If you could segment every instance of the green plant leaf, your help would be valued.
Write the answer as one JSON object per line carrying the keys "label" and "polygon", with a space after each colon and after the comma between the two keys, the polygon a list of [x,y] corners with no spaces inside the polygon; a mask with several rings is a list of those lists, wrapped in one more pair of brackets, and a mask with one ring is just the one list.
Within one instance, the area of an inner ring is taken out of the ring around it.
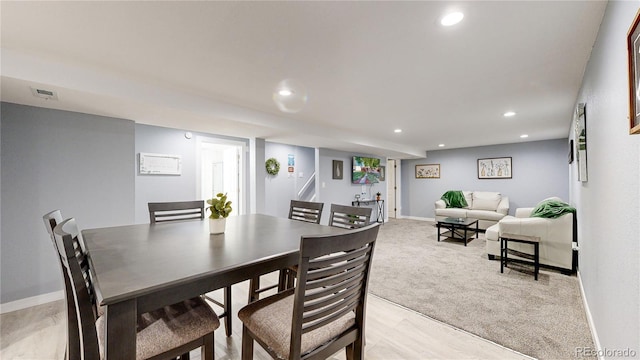
{"label": "green plant leaf", "polygon": [[209,218],[218,219],[221,217],[227,218],[232,211],[231,201],[227,201],[227,193],[217,193],[216,198],[208,199],[206,203],[210,205],[206,208],[211,212]]}

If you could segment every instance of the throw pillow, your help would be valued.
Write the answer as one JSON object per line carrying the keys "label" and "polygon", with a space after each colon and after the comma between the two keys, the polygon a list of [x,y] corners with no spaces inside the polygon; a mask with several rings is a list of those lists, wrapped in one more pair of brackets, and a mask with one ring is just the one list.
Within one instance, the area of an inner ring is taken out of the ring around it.
{"label": "throw pillow", "polygon": [[467,203],[467,206],[464,208],[471,209],[472,207],[472,196],[473,192],[471,191],[463,191],[464,197]]}
{"label": "throw pillow", "polygon": [[496,211],[497,208],[501,200],[501,194],[497,192],[474,192],[472,196],[473,197],[472,204],[472,210],[483,210]]}

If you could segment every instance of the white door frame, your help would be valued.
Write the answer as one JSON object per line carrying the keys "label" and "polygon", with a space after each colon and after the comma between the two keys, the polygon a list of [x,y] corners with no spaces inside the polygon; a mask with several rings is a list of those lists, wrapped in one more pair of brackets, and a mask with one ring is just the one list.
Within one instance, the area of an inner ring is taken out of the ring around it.
{"label": "white door frame", "polygon": [[236,215],[248,213],[248,193],[247,178],[248,174],[247,169],[247,164],[248,160],[247,153],[247,145],[245,142],[204,136],[196,136],[196,192],[197,198],[202,198],[202,148],[204,143],[233,146],[241,148],[238,154],[239,158],[238,169],[238,179],[239,199],[237,209],[233,208]]}
{"label": "white door frame", "polygon": [[[395,159],[387,159],[387,176],[389,180],[387,182],[387,190],[388,194],[393,193],[394,203],[389,202],[387,209],[388,218],[401,218],[401,160]],[[391,168],[389,165],[391,161],[395,166]],[[387,195],[388,199],[391,195]],[[393,185],[396,185],[394,190]]]}

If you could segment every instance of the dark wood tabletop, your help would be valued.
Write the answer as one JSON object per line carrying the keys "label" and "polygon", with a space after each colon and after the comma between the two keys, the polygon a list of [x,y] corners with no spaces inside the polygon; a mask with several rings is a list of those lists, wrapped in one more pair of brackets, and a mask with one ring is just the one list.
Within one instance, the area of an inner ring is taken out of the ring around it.
{"label": "dark wood tabletop", "polygon": [[316,224],[257,214],[228,217],[225,234],[209,235],[208,219],[171,223],[145,224],[93,229],[87,229],[82,232],[90,258],[99,304],[106,306],[106,358],[111,359],[135,359],[135,326],[137,313],[142,313],[261,275],[297,263],[301,235],[317,234],[339,234],[347,230]]}

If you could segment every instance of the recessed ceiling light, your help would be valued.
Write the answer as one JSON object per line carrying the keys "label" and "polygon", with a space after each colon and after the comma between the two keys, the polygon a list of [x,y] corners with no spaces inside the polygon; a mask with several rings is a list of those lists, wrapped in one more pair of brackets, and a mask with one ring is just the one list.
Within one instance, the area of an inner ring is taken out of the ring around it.
{"label": "recessed ceiling light", "polygon": [[450,26],[454,25],[458,23],[464,18],[464,14],[460,12],[452,12],[442,17],[441,21],[441,25],[446,26]]}
{"label": "recessed ceiling light", "polygon": [[438,147],[443,147],[446,145],[444,144],[439,144]]}
{"label": "recessed ceiling light", "polygon": [[293,91],[289,89],[282,89],[278,91],[278,94],[282,96],[291,96],[293,93]]}
{"label": "recessed ceiling light", "polygon": [[395,129],[394,132],[397,133],[401,133],[402,131],[402,129]]}
{"label": "recessed ceiling light", "polygon": [[525,134],[521,135],[520,134],[520,138],[528,138],[529,135]]}
{"label": "recessed ceiling light", "polygon": [[507,111],[509,112],[506,112],[502,115],[505,117],[512,117],[516,115],[516,113],[512,111]]}

